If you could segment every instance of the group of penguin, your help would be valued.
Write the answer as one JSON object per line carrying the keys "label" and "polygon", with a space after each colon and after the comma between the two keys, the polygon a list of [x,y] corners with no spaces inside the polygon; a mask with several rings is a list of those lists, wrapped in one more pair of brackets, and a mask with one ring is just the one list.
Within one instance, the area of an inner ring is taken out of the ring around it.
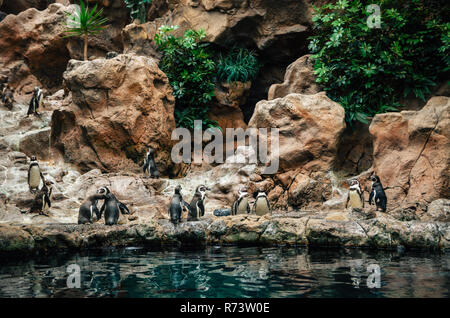
{"label": "group of penguin", "polygon": [[[369,178],[372,182],[372,186],[369,197],[369,203],[371,206],[374,202],[377,212],[379,208],[382,212],[386,212],[387,204],[387,198],[382,185],[380,179],[377,175],[372,174]],[[350,186],[345,208],[351,207],[353,209],[360,209],[364,208],[365,203],[363,192],[361,188],[358,180],[352,179],[350,182]]]}
{"label": "group of penguin", "polygon": [[[79,209],[78,224],[93,223],[94,214],[99,221],[104,211],[105,225],[117,225],[120,214],[130,214],[128,207],[117,199],[107,186],[98,189],[96,193],[90,196],[81,205]],[[188,211],[187,221],[194,221],[205,215],[205,202],[206,192],[210,190],[206,185],[198,185],[191,201],[187,203],[180,194],[182,189],[179,184],[175,189],[169,208],[169,216],[172,223],[177,225],[181,220],[184,208]],[[46,216],[46,210],[52,206],[50,199],[54,182],[45,180],[35,156],[32,156],[28,171],[28,182],[30,191],[35,197],[30,209],[30,213],[37,212]],[[237,198],[233,203],[231,209],[218,209],[214,211],[214,215],[219,216],[246,214],[264,215],[271,212],[271,206],[264,189],[260,189],[254,193],[255,200],[251,210],[248,189],[245,185],[239,189]],[[369,205],[375,204],[377,208],[386,213],[387,198],[379,177],[371,174],[372,188],[369,197]],[[358,180],[352,179],[350,185],[346,207],[357,208],[364,208],[364,195]],[[150,147],[144,160],[143,169],[144,175],[147,171],[150,178],[159,178],[159,174],[154,157],[155,150]],[[99,200],[105,200],[99,211],[97,204]],[[42,179],[43,183],[42,189],[38,189]]]}
{"label": "group of penguin", "polygon": [[[196,189],[193,198],[189,204],[183,200],[181,193],[181,187],[179,184],[176,188],[169,207],[169,213],[170,219],[173,224],[178,224],[181,220],[182,212],[185,207],[188,211],[187,221],[195,221],[204,216],[205,210],[204,203],[206,195],[206,191],[211,190],[204,185],[199,185]],[[248,189],[246,186],[241,186],[238,193],[238,197],[232,205],[231,209],[218,209],[214,211],[214,215],[218,216],[222,216],[244,214],[248,214],[252,213],[258,215],[264,215],[271,212],[270,203],[264,190],[260,189],[256,193],[255,201],[253,205],[253,209],[250,208]]]}

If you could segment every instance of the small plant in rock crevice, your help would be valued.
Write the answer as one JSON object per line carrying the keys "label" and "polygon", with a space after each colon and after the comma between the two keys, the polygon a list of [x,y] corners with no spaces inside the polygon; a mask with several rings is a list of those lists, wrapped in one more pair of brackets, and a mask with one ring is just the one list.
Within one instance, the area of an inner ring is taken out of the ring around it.
{"label": "small plant in rock crevice", "polygon": [[220,52],[217,64],[217,80],[229,83],[239,81],[244,82],[250,81],[255,79],[258,73],[260,66],[258,60],[254,51],[249,50],[242,48],[233,48],[229,53],[225,55]]}

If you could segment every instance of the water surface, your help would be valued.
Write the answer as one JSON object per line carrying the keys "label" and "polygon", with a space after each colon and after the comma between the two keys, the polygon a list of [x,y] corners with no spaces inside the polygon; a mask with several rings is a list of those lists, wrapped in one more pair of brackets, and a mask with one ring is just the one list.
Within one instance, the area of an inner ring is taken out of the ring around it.
{"label": "water surface", "polygon": [[[0,297],[246,297],[250,298],[263,297],[450,297],[450,255],[435,253],[370,251],[354,249],[338,250],[314,250],[303,248],[210,247],[206,249],[193,251],[177,250],[154,251],[135,248],[99,251],[77,254],[39,257],[26,261],[0,260]],[[68,274],[67,269],[70,264],[77,264],[80,269],[80,288],[67,288]],[[369,264],[380,269],[379,289],[375,287],[377,280],[373,276],[367,281],[373,270],[368,271]]]}

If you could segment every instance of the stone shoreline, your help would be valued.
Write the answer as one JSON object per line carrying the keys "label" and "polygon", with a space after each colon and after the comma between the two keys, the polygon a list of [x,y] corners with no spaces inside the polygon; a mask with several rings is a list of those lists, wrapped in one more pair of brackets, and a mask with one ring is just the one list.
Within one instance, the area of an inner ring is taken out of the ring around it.
{"label": "stone shoreline", "polygon": [[169,246],[199,246],[223,244],[248,245],[276,245],[330,247],[350,247],[396,249],[400,246],[407,248],[417,248],[446,251],[450,249],[450,226],[443,222],[399,221],[379,213],[372,219],[355,219],[333,220],[321,218],[317,214],[313,216],[291,217],[254,216],[206,217],[200,221],[179,223],[176,227],[166,219],[154,220],[141,224],[132,222],[125,225],[107,226],[100,224],[87,225],[67,224],[26,225],[14,224],[0,224],[0,254],[18,254],[23,257],[32,256],[38,253],[50,253],[65,251],[78,251],[98,248],[136,246],[142,247]]}

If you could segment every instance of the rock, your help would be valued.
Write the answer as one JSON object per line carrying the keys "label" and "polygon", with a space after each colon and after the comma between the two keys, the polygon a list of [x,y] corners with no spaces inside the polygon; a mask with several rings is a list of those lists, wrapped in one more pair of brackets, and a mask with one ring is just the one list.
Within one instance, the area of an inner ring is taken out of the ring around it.
{"label": "rock", "polygon": [[345,127],[344,116],[344,109],[338,104],[332,101],[323,92],[313,95],[291,94],[285,97],[267,101],[260,101],[256,106],[255,111],[249,123],[249,127],[262,128],[268,128],[275,127],[279,129],[279,148],[280,172],[299,168],[309,174],[316,171],[329,171],[336,158],[339,138]]}
{"label": "rock", "polygon": [[292,93],[307,94],[315,94],[320,92],[321,90],[320,86],[315,81],[316,77],[314,74],[313,63],[311,59],[311,55],[306,55],[301,57],[287,67],[284,78],[284,82],[280,84],[274,84],[269,89],[268,96],[268,100],[283,97]]}
{"label": "rock", "polygon": [[10,252],[17,253],[25,253],[31,251],[34,247],[35,242],[32,236],[28,233],[24,231],[19,228],[6,225],[0,225],[0,253],[6,253]]}
{"label": "rock", "polygon": [[[2,47],[2,53],[0,57],[0,68],[7,70],[10,77],[10,83],[18,94],[28,93],[32,86],[36,85],[53,88],[61,85],[61,76],[69,59],[69,52],[66,47],[67,39],[63,38],[65,29],[64,22],[66,18],[65,12],[73,12],[74,6],[66,7],[60,4],[50,4],[45,10],[41,11],[31,8],[16,15],[9,15],[4,19],[0,25],[0,47]],[[28,81],[34,82],[27,86]]]}
{"label": "rock", "polygon": [[428,205],[428,208],[426,213],[420,217],[421,220],[426,221],[450,222],[450,200],[448,199],[437,199],[439,200],[435,200]]}
{"label": "rock", "polygon": [[158,52],[156,44],[154,42],[154,36],[158,31],[160,25],[155,21],[141,24],[137,24],[133,23],[128,25],[123,28],[122,33],[123,50],[124,54],[133,53],[138,55],[142,55],[155,58],[159,60],[162,54]]}
{"label": "rock", "polygon": [[50,126],[39,130],[31,131],[28,133],[24,134],[19,143],[18,149],[30,157],[30,156],[34,155],[41,160],[46,160],[50,159],[51,153],[49,150],[50,146]]}
{"label": "rock", "polygon": [[103,171],[117,171],[123,169],[127,171],[140,171],[140,165],[148,146],[152,146],[156,151],[156,159],[160,172],[166,175],[171,164],[170,155],[172,142],[171,133],[175,128],[174,113],[174,100],[168,80],[164,73],[159,70],[155,61],[146,57],[131,55],[120,55],[112,59],[99,59],[92,61],[79,61],[71,60],[64,75],[65,84],[72,94],[73,103],[53,112],[51,136],[52,143],[63,155],[66,161],[77,165],[83,171],[97,168]]}
{"label": "rock", "polygon": [[403,206],[414,206],[417,202],[421,203],[430,202],[439,198],[450,198],[449,174],[450,164],[450,97],[432,97],[427,103],[424,108],[418,111],[403,111],[399,113],[391,113],[379,114],[375,116],[369,128],[373,138],[374,151],[373,156],[374,160],[372,169],[380,178],[388,198],[388,206],[399,203]]}
{"label": "rock", "polygon": [[[48,0],[7,0],[3,1],[3,0],[1,2],[0,0],[0,5],[2,8],[2,10],[10,14],[17,14],[30,8],[34,8],[38,10],[44,10],[51,3],[56,1]],[[2,2],[4,2],[3,5],[2,7]]]}
{"label": "rock", "polygon": [[251,86],[251,82],[241,83],[243,82],[237,82],[227,83],[223,82],[216,85],[215,92],[215,102],[212,103],[209,114],[210,119],[216,120],[224,132],[226,128],[242,128],[246,130],[247,126],[244,121],[244,117],[240,105],[244,104],[248,95]]}
{"label": "rock", "polygon": [[321,206],[323,202],[327,201],[331,195],[331,185],[326,181],[319,178],[315,180],[302,173],[298,173],[289,188],[288,193],[288,198],[287,202],[289,206],[301,208],[310,207],[316,207]]}

